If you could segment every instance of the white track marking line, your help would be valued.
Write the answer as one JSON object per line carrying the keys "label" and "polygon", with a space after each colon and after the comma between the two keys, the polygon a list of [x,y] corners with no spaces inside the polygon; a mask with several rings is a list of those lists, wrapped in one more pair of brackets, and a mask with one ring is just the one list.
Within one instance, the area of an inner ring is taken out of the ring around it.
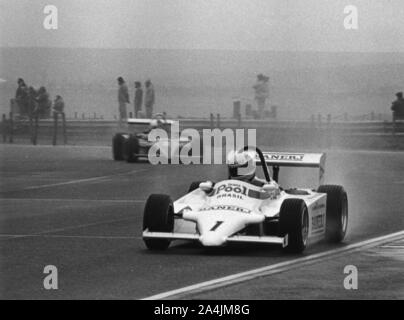
{"label": "white track marking line", "polygon": [[97,181],[99,181],[117,176],[131,174],[146,171],[149,169],[141,169],[139,170],[132,170],[132,171],[115,174],[102,176],[94,177],[90,178],[73,180],[64,182],[48,184],[35,186],[32,186],[21,189],[23,190],[29,190],[45,188],[58,186],[74,184],[81,183]]}
{"label": "white track marking line", "polygon": [[177,289],[165,292],[144,298],[141,300],[175,299],[178,299],[187,295],[200,293],[206,291],[231,285],[253,279],[278,273],[327,259],[345,254],[346,253],[356,251],[364,248],[376,246],[376,245],[404,237],[404,230],[398,232],[375,238],[348,245],[342,248],[339,248],[300,258],[295,259],[243,272],[208,281],[203,282]]}
{"label": "white track marking line", "polygon": [[386,245],[384,246],[379,247],[385,249],[404,249],[404,245]]}
{"label": "white track marking line", "polygon": [[61,228],[51,229],[43,231],[30,234],[22,235],[17,235],[13,237],[9,237],[3,240],[8,240],[21,238],[25,238],[35,236],[45,235],[49,233],[52,233],[64,231],[88,227],[104,224],[110,223],[114,223],[119,222],[132,220],[134,218],[123,218],[125,219],[120,219],[108,220],[97,222],[66,227]]}
{"label": "white track marking line", "polygon": [[0,198],[0,202],[3,201],[48,201],[52,202],[56,201],[61,202],[101,202],[122,203],[143,203],[147,200],[133,199],[135,200],[125,199],[75,199],[65,198],[67,199],[59,198]]}
{"label": "white track marking line", "polygon": [[[30,176],[29,179],[32,180],[44,180],[55,181],[59,180],[62,181],[66,181],[66,179],[65,178],[53,177],[46,177]],[[25,176],[16,177],[10,176],[5,176],[2,172],[2,179],[9,179],[15,181],[20,180],[25,182],[27,179],[27,177]]]}
{"label": "white track marking line", "polygon": [[140,240],[144,239],[142,237],[134,236],[97,236],[75,235],[49,235],[43,234],[45,235],[37,234],[0,234],[0,238],[12,238],[31,237],[52,238],[71,238],[76,239],[74,238],[81,239],[104,239],[109,240],[107,239],[116,240],[124,240],[131,239]]}

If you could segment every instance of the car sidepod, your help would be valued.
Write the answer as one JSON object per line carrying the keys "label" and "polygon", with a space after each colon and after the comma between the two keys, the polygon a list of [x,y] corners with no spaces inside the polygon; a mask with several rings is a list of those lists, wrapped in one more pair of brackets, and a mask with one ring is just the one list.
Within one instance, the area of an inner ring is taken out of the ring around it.
{"label": "car sidepod", "polygon": [[306,205],[308,209],[309,217],[309,236],[308,236],[310,244],[321,240],[325,238],[326,226],[326,209],[327,195],[320,193],[312,193],[314,194],[305,199]]}

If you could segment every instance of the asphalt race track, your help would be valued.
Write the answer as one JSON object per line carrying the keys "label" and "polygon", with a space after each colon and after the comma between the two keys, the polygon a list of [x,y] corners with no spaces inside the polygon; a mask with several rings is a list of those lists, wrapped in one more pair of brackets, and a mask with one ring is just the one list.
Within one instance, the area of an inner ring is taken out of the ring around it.
{"label": "asphalt race track", "polygon": [[[157,253],[146,250],[141,237],[144,200],[152,193],[169,193],[174,199],[187,191],[191,181],[207,179],[216,180],[226,177],[225,167],[208,165],[167,165],[153,166],[146,163],[131,164],[111,161],[111,150],[107,147],[65,147],[9,145],[1,145],[0,228],[0,298],[5,299],[138,299],[201,282],[293,259],[299,256],[283,254],[279,248],[271,246],[238,246],[207,250],[196,245],[177,241],[165,252]],[[404,152],[343,151],[327,151],[326,183],[345,185],[349,198],[349,229],[345,244],[337,245],[321,244],[308,249],[303,256],[308,256],[356,242],[399,231],[404,229],[404,199],[403,195],[404,179]],[[59,290],[47,290],[43,289],[44,269],[45,265],[54,265],[58,268]],[[306,186],[309,172],[296,176],[295,171],[284,174],[281,168],[282,183],[286,185]],[[202,298],[217,297],[222,299],[227,297],[225,290],[218,295],[205,294]],[[248,298],[259,298],[253,291],[249,291]],[[322,297],[320,285],[316,297]],[[237,298],[232,292],[231,298]]]}

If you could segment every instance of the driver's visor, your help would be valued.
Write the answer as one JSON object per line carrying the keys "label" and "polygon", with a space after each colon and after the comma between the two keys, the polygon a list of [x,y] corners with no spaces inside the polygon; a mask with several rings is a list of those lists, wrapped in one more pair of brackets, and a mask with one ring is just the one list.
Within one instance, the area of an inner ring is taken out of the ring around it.
{"label": "driver's visor", "polygon": [[236,164],[229,164],[228,166],[229,172],[229,176],[232,177],[237,177],[242,176],[237,172],[239,172],[238,169],[241,168],[246,168],[248,166],[248,162],[246,162],[246,163],[242,165]]}

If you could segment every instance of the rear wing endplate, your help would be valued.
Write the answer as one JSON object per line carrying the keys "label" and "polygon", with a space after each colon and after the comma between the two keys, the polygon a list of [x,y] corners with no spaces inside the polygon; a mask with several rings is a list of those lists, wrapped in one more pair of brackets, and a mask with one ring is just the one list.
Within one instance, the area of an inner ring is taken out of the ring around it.
{"label": "rear wing endplate", "polygon": [[[277,167],[298,167],[315,168],[319,168],[319,183],[322,184],[324,179],[326,153],[300,153],[278,152],[262,152],[266,163],[268,166]],[[258,164],[262,163],[261,162],[257,154],[256,163]]]}

